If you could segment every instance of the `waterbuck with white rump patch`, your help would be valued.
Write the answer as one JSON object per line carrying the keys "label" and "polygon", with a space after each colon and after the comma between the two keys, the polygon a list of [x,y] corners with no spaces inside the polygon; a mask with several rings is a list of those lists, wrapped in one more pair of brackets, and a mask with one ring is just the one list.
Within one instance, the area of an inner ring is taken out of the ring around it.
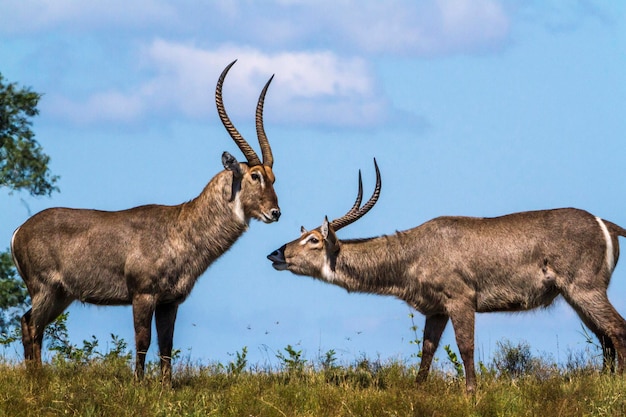
{"label": "waterbuck with white rump patch", "polygon": [[152,317],[155,317],[163,383],[171,384],[171,357],[174,327],[178,306],[187,298],[199,276],[245,232],[251,218],[268,223],[277,221],[281,215],[273,185],[275,178],[272,171],[273,157],[263,126],[263,108],[265,95],[272,78],[267,82],[260,95],[256,111],[256,126],[263,162],[229,120],[222,101],[222,84],[234,61],[225,68],[219,78],[216,89],[216,104],[221,121],[246,158],[247,163],[239,163],[228,151],[222,154],[223,169],[206,186],[200,195],[191,201],[176,206],[148,205],[112,212],[81,209],[51,208],[34,215],[15,231],[11,243],[14,262],[30,293],[32,307],[22,318],[22,338],[26,360],[40,365],[44,329],[75,300],[101,305],[132,305],[136,348],[135,375],[138,380],[143,377],[146,352],[150,346]]}
{"label": "waterbuck with white rump patch", "polygon": [[474,322],[476,312],[520,311],[549,306],[559,294],[573,307],[585,324],[600,340],[604,349],[604,367],[613,370],[616,358],[619,374],[623,373],[626,356],[626,323],[607,298],[607,288],[619,255],[618,236],[626,236],[626,229],[581,210],[570,208],[517,213],[495,218],[441,217],[429,221],[415,228],[390,235],[356,240],[338,240],[337,231],[362,217],[377,201],[381,187],[380,174],[376,165],[377,180],[374,193],[368,202],[361,208],[362,186],[359,172],[359,190],[356,202],[346,215],[329,223],[326,218],[320,227],[311,231],[303,230],[299,238],[283,246],[268,256],[276,269],[314,277],[352,291],[396,296],[426,316],[423,339],[423,349],[417,382],[426,380],[436,348],[448,321],[452,322],[458,347],[464,364],[467,391],[475,390],[474,347]]}

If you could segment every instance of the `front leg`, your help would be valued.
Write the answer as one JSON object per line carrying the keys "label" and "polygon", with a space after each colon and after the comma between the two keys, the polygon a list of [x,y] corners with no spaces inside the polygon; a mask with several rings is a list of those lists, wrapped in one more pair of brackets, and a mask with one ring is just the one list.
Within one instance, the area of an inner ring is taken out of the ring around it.
{"label": "front leg", "polygon": [[162,383],[165,385],[171,385],[171,365],[174,327],[178,308],[178,304],[174,303],[169,303],[156,306],[155,317],[161,365]]}
{"label": "front leg", "polygon": [[422,355],[419,369],[416,380],[418,384],[423,383],[427,378],[435,352],[439,344],[443,332],[449,319],[447,315],[434,315],[432,316],[427,316],[425,322],[423,341]]}
{"label": "front leg", "polygon": [[456,341],[464,364],[466,383],[466,391],[470,393],[475,391],[476,379],[474,361],[474,337],[475,315],[475,311],[464,306],[460,306],[449,313],[454,330]]}
{"label": "front leg", "polygon": [[152,319],[155,309],[155,296],[148,294],[138,294],[133,296],[132,305],[134,325],[136,350],[135,373],[135,380],[140,380],[144,377],[145,361],[146,356],[151,340],[151,327]]}

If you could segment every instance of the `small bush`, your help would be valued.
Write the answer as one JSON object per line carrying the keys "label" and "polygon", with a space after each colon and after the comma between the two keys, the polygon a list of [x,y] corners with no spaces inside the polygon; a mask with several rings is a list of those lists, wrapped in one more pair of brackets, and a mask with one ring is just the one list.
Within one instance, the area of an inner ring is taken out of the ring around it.
{"label": "small bush", "polygon": [[494,355],[492,362],[493,366],[497,371],[499,375],[505,375],[514,378],[518,378],[523,375],[532,373],[536,365],[536,361],[533,357],[528,343],[522,341],[515,345],[510,340],[505,340],[501,342],[497,342],[497,350]]}

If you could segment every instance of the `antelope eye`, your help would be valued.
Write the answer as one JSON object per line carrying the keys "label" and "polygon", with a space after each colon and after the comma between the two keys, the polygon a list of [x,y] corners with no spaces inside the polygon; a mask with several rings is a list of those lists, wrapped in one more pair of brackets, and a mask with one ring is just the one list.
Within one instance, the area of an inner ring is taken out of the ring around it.
{"label": "antelope eye", "polygon": [[319,239],[314,236],[311,236],[308,241],[313,244],[315,244],[319,243]]}
{"label": "antelope eye", "polygon": [[256,181],[260,181],[260,175],[257,173],[255,172],[251,174],[251,178]]}

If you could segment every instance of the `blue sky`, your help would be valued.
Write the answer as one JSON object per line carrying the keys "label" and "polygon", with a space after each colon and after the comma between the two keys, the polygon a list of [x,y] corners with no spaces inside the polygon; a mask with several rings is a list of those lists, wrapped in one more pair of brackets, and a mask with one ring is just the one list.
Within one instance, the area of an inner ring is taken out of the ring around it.
{"label": "blue sky", "polygon": [[[363,171],[366,194],[374,185],[373,157],[377,158],[384,183],[380,200],[367,216],[338,233],[340,238],[368,237],[410,228],[439,215],[493,216],[519,211],[571,205],[626,226],[626,190],[623,170],[626,90],[626,3],[597,1],[397,0],[387,2],[282,0],[264,1],[75,1],[7,0],[0,14],[0,72],[8,79],[44,94],[34,126],[37,138],[52,159],[51,170],[60,177],[60,192],[47,199],[3,192],[0,196],[0,238],[8,248],[12,231],[34,213],[52,205],[115,210],[150,203],[177,204],[195,197],[221,168],[222,150],[243,158],[215,115],[214,88],[219,72],[234,59],[238,59],[224,85],[224,103],[239,130],[255,145],[254,110],[259,92],[271,74],[275,74],[265,105],[266,129],[275,155],[276,188],[283,215],[278,223],[267,225],[252,221],[249,231],[201,277],[188,300],[179,308],[174,345],[195,362],[226,361],[247,345],[251,363],[276,363],[274,354],[290,344],[312,359],[332,348],[347,362],[361,356],[410,359],[415,352],[408,305],[390,297],[349,294],[338,287],[273,269],[264,256],[299,235],[300,225],[313,229],[325,218],[339,217],[353,204],[359,168]],[[546,353],[563,362],[569,351],[586,348],[579,319],[562,300],[548,310],[517,314],[479,314],[476,335],[477,359],[488,360],[499,340],[527,341],[536,354]],[[74,344],[95,335],[104,346],[113,332],[134,344],[130,308],[74,305],[70,309],[69,331]],[[626,315],[626,269],[618,265],[608,294],[618,310]],[[454,344],[452,328],[447,327],[442,344]],[[423,317],[416,313],[415,323],[422,329]]]}

